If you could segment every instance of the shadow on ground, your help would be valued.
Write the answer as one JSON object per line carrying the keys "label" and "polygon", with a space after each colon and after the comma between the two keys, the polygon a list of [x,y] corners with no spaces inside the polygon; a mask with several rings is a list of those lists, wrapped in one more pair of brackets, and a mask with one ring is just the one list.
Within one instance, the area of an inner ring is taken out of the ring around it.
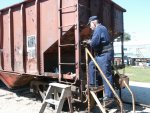
{"label": "shadow on ground", "polygon": [[[147,105],[150,109],[150,88],[144,87],[140,86],[142,87],[136,86],[130,86],[130,87],[133,92],[135,96],[135,100],[137,105],[136,106],[136,113],[150,113],[150,111],[145,110]],[[30,94],[30,90],[29,86],[23,87],[24,88],[14,89],[8,89],[2,81],[0,81],[0,89],[1,89],[15,93],[19,98],[19,96],[26,97],[30,99],[39,100],[39,98],[35,97],[36,96],[31,93]],[[130,103],[132,102],[130,93],[128,92],[126,88],[124,89],[122,89],[122,97],[123,101]],[[84,104],[78,103],[74,103],[73,106],[75,106],[75,111],[80,112],[78,111],[82,111],[84,112],[87,106]],[[132,105],[130,104],[124,104],[124,109],[125,107],[126,112],[132,112]],[[94,108],[92,113],[100,113],[99,108],[97,107]],[[64,111],[68,111],[68,108],[67,101],[64,105],[67,107],[64,107]],[[137,104],[143,104],[146,106],[140,106]],[[145,111],[147,112],[144,112]]]}
{"label": "shadow on ground", "polygon": [[[135,98],[136,107],[136,111],[142,111],[146,109],[146,107],[149,107],[150,109],[150,88],[144,87],[140,86],[142,87],[136,86],[130,86],[130,87],[134,94]],[[131,94],[129,93],[127,89],[123,89],[122,92],[122,97],[123,101],[127,102],[127,103],[131,103],[132,102],[131,98]],[[131,112],[132,111],[132,107],[131,104],[129,105],[130,104],[126,104],[125,107],[126,109],[126,107],[128,108],[128,112]],[[148,112],[136,112],[139,113],[150,113],[150,111]]]}

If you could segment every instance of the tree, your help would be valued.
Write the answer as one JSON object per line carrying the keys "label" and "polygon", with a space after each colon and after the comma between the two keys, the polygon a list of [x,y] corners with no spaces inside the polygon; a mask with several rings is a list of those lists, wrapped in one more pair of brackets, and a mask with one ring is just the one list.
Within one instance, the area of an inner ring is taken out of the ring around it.
{"label": "tree", "polygon": [[[128,33],[124,33],[124,41],[128,41],[131,40],[131,35]],[[121,36],[117,37],[116,41],[119,42],[121,41],[121,37],[119,37]]]}

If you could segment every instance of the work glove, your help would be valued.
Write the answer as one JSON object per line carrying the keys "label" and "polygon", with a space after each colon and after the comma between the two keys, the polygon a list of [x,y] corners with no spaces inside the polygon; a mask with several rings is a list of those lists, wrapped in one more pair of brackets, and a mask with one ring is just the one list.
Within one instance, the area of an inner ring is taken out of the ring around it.
{"label": "work glove", "polygon": [[88,40],[84,40],[81,42],[85,45],[90,45],[91,41],[90,39]]}

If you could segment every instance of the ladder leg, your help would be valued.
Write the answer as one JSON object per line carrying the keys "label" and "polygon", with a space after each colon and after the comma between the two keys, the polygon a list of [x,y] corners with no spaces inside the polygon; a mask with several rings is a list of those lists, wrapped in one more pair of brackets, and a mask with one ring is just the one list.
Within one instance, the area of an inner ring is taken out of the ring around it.
{"label": "ladder leg", "polygon": [[74,113],[73,112],[71,101],[71,97],[68,97],[68,101],[70,112],[70,113]]}
{"label": "ladder leg", "polygon": [[65,99],[64,98],[60,100],[60,103],[56,109],[56,113],[61,113],[62,109]]}
{"label": "ladder leg", "polygon": [[44,100],[50,98],[51,96],[51,94],[54,88],[50,86],[49,85],[48,91],[47,89],[46,95]]}
{"label": "ladder leg", "polygon": [[[56,89],[54,89],[54,100],[58,100],[58,94]],[[59,106],[55,105],[55,109],[56,108]]]}
{"label": "ladder leg", "polygon": [[65,93],[65,89],[63,89],[61,94],[59,104],[56,109],[56,113],[60,113],[62,110],[63,105],[65,100],[63,97]]}
{"label": "ladder leg", "polygon": [[47,105],[47,102],[44,102],[42,105],[42,106],[39,113],[43,113]]}
{"label": "ladder leg", "polygon": [[45,99],[44,98],[43,103],[39,113],[43,113],[47,105],[47,102],[44,101],[49,98],[51,97],[51,93],[53,89],[50,85],[46,93]]}

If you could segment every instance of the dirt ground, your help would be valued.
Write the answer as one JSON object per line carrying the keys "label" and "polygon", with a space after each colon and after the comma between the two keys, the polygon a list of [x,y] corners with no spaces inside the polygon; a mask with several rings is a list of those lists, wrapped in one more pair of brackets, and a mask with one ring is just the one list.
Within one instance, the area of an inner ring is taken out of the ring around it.
{"label": "dirt ground", "polygon": [[[0,113],[38,113],[40,109],[42,104],[40,100],[36,100],[34,95],[31,93],[30,93],[28,88],[25,88],[17,90],[10,90],[5,87],[1,82],[0,84]],[[144,86],[144,85],[140,84],[143,85],[139,87],[139,83],[132,83],[130,84],[131,88],[135,94],[136,98],[136,102],[148,105],[150,106],[150,84],[148,88],[147,86],[148,84]],[[139,113],[150,113],[150,108],[142,107],[140,106],[136,106],[136,112]],[[129,102],[131,101],[130,96],[130,95],[125,88],[123,91],[122,89],[122,94],[123,100],[127,100]],[[127,113],[132,112],[132,106],[128,104],[125,104],[124,106]],[[47,107],[44,113],[53,113],[52,109],[49,107]],[[85,111],[80,111],[80,113],[85,113]],[[99,112],[94,112],[97,113]]]}

